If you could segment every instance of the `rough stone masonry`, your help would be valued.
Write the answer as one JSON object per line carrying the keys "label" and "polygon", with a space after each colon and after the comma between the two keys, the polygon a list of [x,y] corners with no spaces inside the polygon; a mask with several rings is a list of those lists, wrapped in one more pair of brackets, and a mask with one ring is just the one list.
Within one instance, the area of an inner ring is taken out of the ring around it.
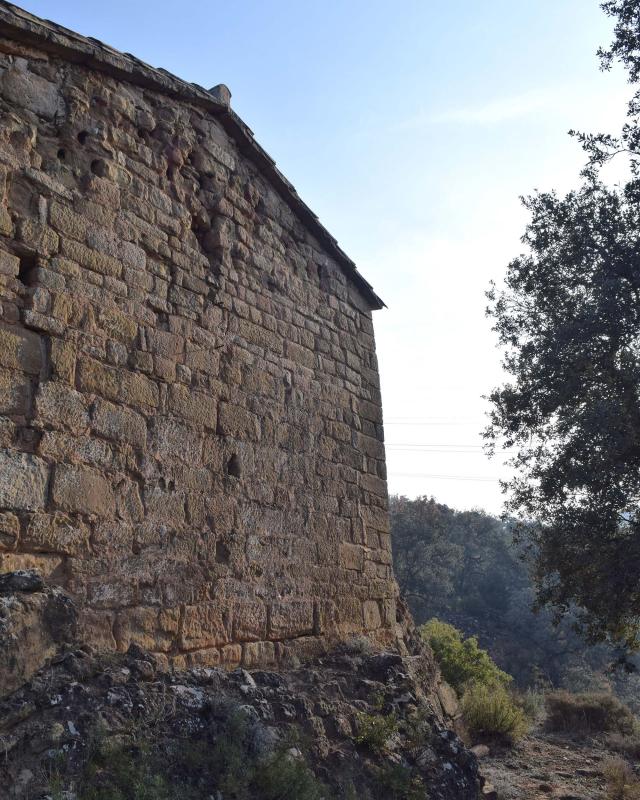
{"label": "rough stone masonry", "polygon": [[380,395],[371,313],[383,304],[229,106],[229,91],[222,85],[208,91],[0,1],[0,571],[34,568],[75,597],[85,639],[101,648],[123,650],[136,642],[172,666],[272,664],[291,654],[312,655],[334,641],[364,632],[387,645],[396,635],[396,586],[392,572]]}

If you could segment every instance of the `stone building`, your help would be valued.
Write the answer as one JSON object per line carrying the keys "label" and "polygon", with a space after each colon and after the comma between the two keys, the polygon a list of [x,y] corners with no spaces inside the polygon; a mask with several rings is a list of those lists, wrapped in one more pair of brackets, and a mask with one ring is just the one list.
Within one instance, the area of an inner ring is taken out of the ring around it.
{"label": "stone building", "polygon": [[387,643],[396,636],[396,586],[392,571],[380,394],[371,315],[382,303],[231,108],[226,86],[206,90],[0,1],[0,571],[34,567],[75,596],[85,637],[97,646],[122,650],[135,641],[174,665],[274,663],[291,653],[311,655],[338,639],[365,633]]}

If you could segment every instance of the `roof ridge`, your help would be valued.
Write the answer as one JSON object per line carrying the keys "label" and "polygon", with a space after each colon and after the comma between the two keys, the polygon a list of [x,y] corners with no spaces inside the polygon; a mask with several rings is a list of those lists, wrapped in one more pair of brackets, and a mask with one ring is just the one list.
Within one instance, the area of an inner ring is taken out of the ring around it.
{"label": "roof ridge", "polygon": [[49,20],[40,18],[5,0],[0,0],[0,34],[31,44],[35,43],[43,49],[91,68],[105,72],[121,80],[195,103],[213,115],[236,143],[243,154],[251,159],[296,214],[340,265],[348,278],[357,286],[373,309],[379,309],[386,306],[327,229],[320,223],[318,217],[300,197],[293,185],[277,167],[275,161],[256,140],[251,129],[229,105],[229,89],[223,83],[208,91],[197,84],[188,82],[161,68],[153,67],[133,55],[119,51],[95,38],[84,36]]}

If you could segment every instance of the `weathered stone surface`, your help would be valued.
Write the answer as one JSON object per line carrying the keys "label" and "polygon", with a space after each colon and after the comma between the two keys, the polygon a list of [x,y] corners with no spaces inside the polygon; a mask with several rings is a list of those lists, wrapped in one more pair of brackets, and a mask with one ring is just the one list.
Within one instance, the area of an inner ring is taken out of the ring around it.
{"label": "weathered stone surface", "polygon": [[213,601],[194,606],[186,606],[184,613],[181,640],[181,645],[185,650],[189,650],[221,646],[229,642],[231,638],[230,628],[231,624],[229,613],[224,610],[219,603]]}
{"label": "weathered stone surface", "polygon": [[273,639],[286,639],[301,636],[312,633],[314,625],[313,616],[313,603],[309,601],[302,601],[293,600],[276,602],[271,605],[269,617],[269,636]]}
{"label": "weathered stone surface", "polygon": [[44,507],[49,472],[46,463],[41,459],[31,455],[5,450],[0,450],[0,507],[23,510],[36,510]]}
{"label": "weathered stone surface", "polygon": [[83,395],[63,383],[49,381],[40,384],[36,397],[36,419],[39,425],[57,428],[64,427],[79,433],[84,431],[88,428],[89,420],[87,409],[87,403]]}
{"label": "weathered stone surface", "polygon": [[112,486],[102,474],[95,470],[88,467],[79,467],[62,464],[56,467],[52,491],[53,502],[60,508],[67,511],[85,514],[93,514],[104,517],[112,517],[115,512],[115,496]]}
{"label": "weathered stone surface", "polygon": [[42,348],[40,336],[32,332],[17,326],[7,325],[0,321],[0,365],[12,369],[35,375],[39,374],[42,363]]}
{"label": "weathered stone surface", "polygon": [[81,554],[88,554],[89,538],[89,530],[86,525],[74,518],[62,513],[47,514],[43,513],[36,513],[30,518],[22,539],[21,546],[28,550],[77,556]]}
{"label": "weathered stone surface", "polygon": [[58,589],[43,590],[42,581],[30,575],[0,576],[0,700],[20,687],[67,643],[72,641],[75,631],[77,613],[69,598]]}
{"label": "weathered stone surface", "polygon": [[144,448],[147,440],[147,430],[145,418],[141,415],[124,407],[105,401],[97,400],[92,413],[92,425],[96,432],[106,438],[126,442],[138,448]]}
{"label": "weathered stone surface", "polygon": [[[110,50],[96,70],[101,48],[76,36],[60,47],[49,22],[44,27],[0,7],[0,109],[7,124],[0,128],[0,530],[0,564],[6,569],[35,568],[68,587],[78,602],[84,634],[99,647],[124,649],[140,643],[174,665],[271,663],[289,655],[312,656],[337,639],[365,633],[387,644],[398,634],[390,547],[380,396],[371,313],[381,302],[237,120],[208,93]],[[5,38],[29,27],[28,45]]]}
{"label": "weathered stone surface", "polygon": [[28,375],[13,371],[0,369],[0,414],[7,415],[27,415],[30,406],[31,384]]}
{"label": "weathered stone surface", "polygon": [[24,59],[18,59],[14,68],[6,69],[0,79],[0,94],[7,100],[16,106],[30,110],[46,118],[51,119],[63,108],[62,98],[58,86],[27,70],[27,65]]}

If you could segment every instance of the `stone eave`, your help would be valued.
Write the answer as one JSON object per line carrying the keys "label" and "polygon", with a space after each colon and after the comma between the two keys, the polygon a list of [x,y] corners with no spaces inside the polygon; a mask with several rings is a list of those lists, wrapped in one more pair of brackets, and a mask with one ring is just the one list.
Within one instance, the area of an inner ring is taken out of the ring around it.
{"label": "stone eave", "polygon": [[341,267],[348,278],[358,289],[373,310],[385,307],[384,303],[357,269],[355,264],[340,247],[336,240],[322,224],[314,213],[300,197],[295,188],[278,169],[274,161],[255,139],[251,130],[229,106],[225,87],[215,94],[196,84],[183,81],[165,70],[152,67],[130,54],[120,52],[91,37],[85,37],[48,20],[41,19],[10,3],[0,0],[0,34],[26,44],[37,45],[40,49],[65,59],[105,73],[119,80],[190,102],[204,109],[215,117],[238,146],[241,152],[253,162],[303,223]]}

